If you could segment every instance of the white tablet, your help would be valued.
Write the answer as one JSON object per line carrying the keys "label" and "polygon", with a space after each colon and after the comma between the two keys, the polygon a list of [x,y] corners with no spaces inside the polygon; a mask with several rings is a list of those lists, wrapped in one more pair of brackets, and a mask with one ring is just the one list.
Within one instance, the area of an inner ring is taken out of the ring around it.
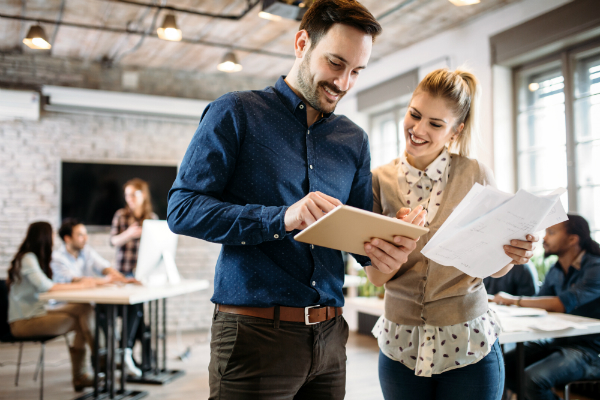
{"label": "white tablet", "polygon": [[378,238],[393,243],[393,236],[403,236],[415,239],[428,232],[429,229],[392,218],[346,205],[342,205],[337,207],[315,223],[296,235],[294,239],[298,241],[366,256],[364,249],[364,244],[374,238]]}

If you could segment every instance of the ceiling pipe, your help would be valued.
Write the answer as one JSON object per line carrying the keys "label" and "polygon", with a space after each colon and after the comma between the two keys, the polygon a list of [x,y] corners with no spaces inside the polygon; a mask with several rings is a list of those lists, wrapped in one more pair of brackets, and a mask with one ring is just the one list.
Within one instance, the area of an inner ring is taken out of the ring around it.
{"label": "ceiling pipe", "polygon": [[168,10],[173,12],[190,14],[214,18],[218,18],[232,20],[239,20],[249,13],[254,7],[260,3],[260,0],[247,0],[247,7],[242,13],[237,15],[229,14],[219,14],[204,12],[186,8],[175,7],[166,5],[151,4],[132,0],[102,0],[107,1],[136,6],[143,7],[157,8],[161,10]]}
{"label": "ceiling pipe", "polygon": [[[103,31],[124,34],[129,34],[144,35],[146,31],[92,25],[88,25],[62,21],[58,24],[56,21],[42,18],[35,18],[10,15],[0,13],[0,18],[41,23],[71,27],[83,29]],[[196,44],[233,50],[287,59],[295,59],[295,55],[291,54],[282,53],[250,48],[223,43],[198,39],[199,40],[183,38],[180,43]],[[158,38],[157,33],[154,33],[145,35],[148,36]]]}

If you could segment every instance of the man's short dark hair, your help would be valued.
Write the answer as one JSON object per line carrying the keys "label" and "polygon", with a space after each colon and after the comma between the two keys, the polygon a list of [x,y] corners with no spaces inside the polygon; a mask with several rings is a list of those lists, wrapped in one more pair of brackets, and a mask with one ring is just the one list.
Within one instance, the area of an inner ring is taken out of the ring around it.
{"label": "man's short dark hair", "polygon": [[334,24],[338,23],[356,28],[372,36],[373,40],[382,32],[382,28],[373,15],[361,4],[357,1],[353,0],[316,0],[305,13],[300,24],[299,30],[306,30],[311,42],[311,49],[314,49],[317,44],[320,40],[329,30]]}
{"label": "man's short dark hair", "polygon": [[68,236],[72,237],[73,229],[73,228],[81,223],[80,221],[74,218],[65,218],[62,223],[61,226],[58,231],[59,235],[63,241],[64,243],[65,237],[66,236]]}

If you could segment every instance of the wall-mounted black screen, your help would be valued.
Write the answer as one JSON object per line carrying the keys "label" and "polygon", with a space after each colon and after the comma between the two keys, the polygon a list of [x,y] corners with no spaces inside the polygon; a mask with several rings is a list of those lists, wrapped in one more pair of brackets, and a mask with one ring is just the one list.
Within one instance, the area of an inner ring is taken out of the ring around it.
{"label": "wall-mounted black screen", "polygon": [[123,186],[127,181],[133,178],[139,178],[148,182],[151,193],[153,209],[160,219],[166,219],[167,209],[167,195],[176,177],[178,167],[172,166],[161,166],[139,165],[62,162],[61,207],[61,219],[73,216],[87,225],[110,226],[115,212],[125,206]]}

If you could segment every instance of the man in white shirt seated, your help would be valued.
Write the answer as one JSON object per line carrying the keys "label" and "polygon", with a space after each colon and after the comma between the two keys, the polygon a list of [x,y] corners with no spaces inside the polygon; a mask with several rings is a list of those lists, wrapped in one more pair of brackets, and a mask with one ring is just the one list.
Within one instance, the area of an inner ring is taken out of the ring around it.
{"label": "man in white shirt seated", "polygon": [[59,235],[63,241],[63,245],[52,253],[51,267],[53,274],[52,279],[58,283],[63,283],[76,282],[87,279],[97,279],[106,282],[124,280],[123,275],[118,271],[110,266],[110,262],[98,254],[94,249],[87,245],[88,237],[86,227],[74,218],[67,218],[63,222],[59,230]]}

